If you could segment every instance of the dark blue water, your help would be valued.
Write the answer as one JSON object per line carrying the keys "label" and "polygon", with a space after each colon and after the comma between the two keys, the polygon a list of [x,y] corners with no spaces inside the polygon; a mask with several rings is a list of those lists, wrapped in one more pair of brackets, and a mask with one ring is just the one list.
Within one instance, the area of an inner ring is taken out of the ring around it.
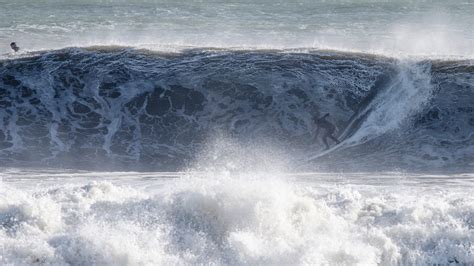
{"label": "dark blue water", "polygon": [[[300,169],[351,170],[449,170],[472,169],[474,165],[474,70],[471,61],[406,61],[370,55],[333,52],[190,50],[175,54],[168,54],[121,48],[69,49],[38,54],[27,58],[0,61],[0,161],[7,166],[33,166],[105,169],[135,169],[178,170],[187,166],[219,136],[250,146],[273,147],[284,153],[291,165]],[[331,113],[329,120],[337,126],[336,135],[343,143],[342,147],[312,162],[305,159],[321,152],[324,145],[313,137],[315,128],[312,119],[324,113]]]}

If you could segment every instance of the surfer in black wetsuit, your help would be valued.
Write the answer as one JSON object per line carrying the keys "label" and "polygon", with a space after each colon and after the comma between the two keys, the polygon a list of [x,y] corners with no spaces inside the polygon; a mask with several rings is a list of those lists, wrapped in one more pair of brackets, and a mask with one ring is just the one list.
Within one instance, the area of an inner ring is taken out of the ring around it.
{"label": "surfer in black wetsuit", "polygon": [[10,45],[11,49],[15,51],[16,52],[18,52],[20,49],[16,44],[15,42],[11,42]]}
{"label": "surfer in black wetsuit", "polygon": [[330,147],[327,140],[328,136],[330,138],[338,144],[341,142],[337,139],[337,138],[333,136],[333,134],[336,128],[335,125],[325,119],[329,116],[329,113],[327,113],[320,118],[313,119],[317,127],[315,135],[316,140],[319,134],[320,128],[323,128],[325,132],[323,136],[322,135],[322,139],[327,149],[331,148]]}

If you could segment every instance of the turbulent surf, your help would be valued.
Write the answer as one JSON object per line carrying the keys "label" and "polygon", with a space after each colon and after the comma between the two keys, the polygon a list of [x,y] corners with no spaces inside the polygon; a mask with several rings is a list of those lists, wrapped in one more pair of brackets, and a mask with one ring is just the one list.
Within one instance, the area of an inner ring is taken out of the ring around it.
{"label": "turbulent surf", "polygon": [[14,1],[0,0],[0,265],[414,265],[472,265],[474,261],[474,51],[474,2],[465,0],[395,1],[240,0],[230,1],[136,0]]}
{"label": "turbulent surf", "polygon": [[26,165],[64,167],[175,170],[183,168],[204,148],[212,137],[221,134],[245,143],[266,143],[285,150],[295,157],[314,154],[322,149],[322,145],[314,145],[314,128],[312,117],[328,112],[338,128],[338,134],[343,142],[342,148],[315,162],[302,163],[299,167],[337,168],[348,170],[382,170],[405,169],[409,170],[441,168],[470,169],[474,168],[474,105],[474,68],[470,60],[446,61],[428,60],[410,61],[360,54],[343,53],[332,51],[259,51],[191,50],[175,54],[155,53],[139,50],[120,48],[85,49],[71,48],[0,62],[1,88],[1,102],[0,159],[4,165]]}

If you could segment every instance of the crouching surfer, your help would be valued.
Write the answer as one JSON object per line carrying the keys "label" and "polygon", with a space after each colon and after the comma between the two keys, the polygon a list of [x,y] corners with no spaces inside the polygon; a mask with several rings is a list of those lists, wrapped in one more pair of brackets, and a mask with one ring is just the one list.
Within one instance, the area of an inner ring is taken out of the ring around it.
{"label": "crouching surfer", "polygon": [[315,139],[317,139],[321,128],[325,131],[322,137],[322,140],[326,147],[326,150],[330,148],[329,144],[327,139],[330,138],[331,139],[338,144],[341,142],[334,136],[333,135],[336,129],[336,126],[330,122],[325,119],[331,114],[327,113],[326,114],[319,118],[315,118],[314,121],[316,128]]}

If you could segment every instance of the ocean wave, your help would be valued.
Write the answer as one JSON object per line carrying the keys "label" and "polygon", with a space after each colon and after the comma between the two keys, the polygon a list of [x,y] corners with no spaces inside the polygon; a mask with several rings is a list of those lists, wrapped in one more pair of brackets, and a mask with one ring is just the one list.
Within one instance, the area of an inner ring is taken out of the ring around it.
{"label": "ocean wave", "polygon": [[[153,52],[120,47],[93,47],[88,49],[76,48],[45,52],[21,58],[0,61],[0,123],[0,160],[6,165],[101,168],[124,168],[171,170],[181,169],[195,160],[197,155],[221,136],[249,145],[270,146],[285,151],[290,161],[302,169],[312,168],[325,169],[472,169],[474,160],[473,113],[472,60],[403,60],[374,55],[326,51],[191,49],[177,53]],[[321,145],[314,140],[312,118],[326,112],[331,113],[331,119],[339,129],[338,136],[344,141],[339,149],[316,160],[306,160],[321,151]]]}
{"label": "ocean wave", "polygon": [[129,43],[99,42],[97,43],[91,43],[71,45],[48,46],[22,49],[18,52],[5,52],[0,55],[0,60],[12,60],[38,56],[50,52],[79,49],[101,52],[108,51],[128,50],[148,54],[178,54],[189,53],[190,51],[209,52],[263,52],[267,51],[287,53],[301,53],[305,54],[312,53],[356,54],[360,55],[391,58],[399,60],[418,61],[428,60],[439,61],[473,61],[473,54],[413,53],[407,53],[392,51],[387,51],[383,49],[361,49],[331,45],[311,46],[294,46],[250,45],[230,46],[232,45],[216,46],[209,45],[207,46],[189,45],[175,44],[147,44]]}

